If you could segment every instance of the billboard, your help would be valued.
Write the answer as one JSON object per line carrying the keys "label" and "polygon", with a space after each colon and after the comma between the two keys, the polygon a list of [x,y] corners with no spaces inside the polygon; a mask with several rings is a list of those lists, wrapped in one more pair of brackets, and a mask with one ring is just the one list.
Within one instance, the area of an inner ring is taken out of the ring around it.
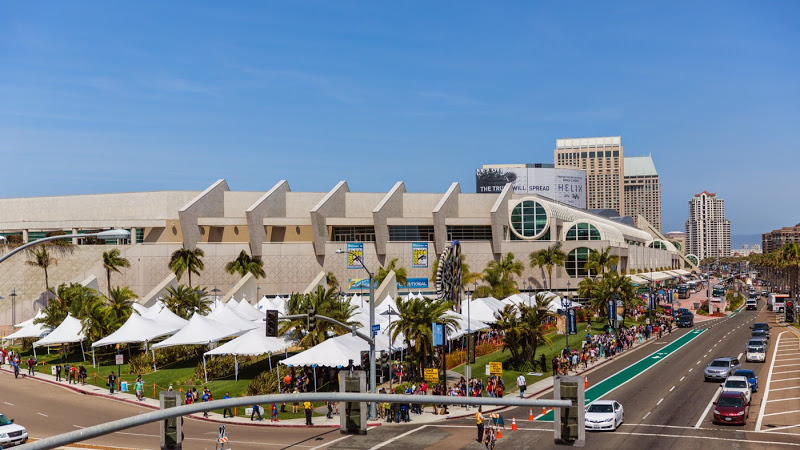
{"label": "billboard", "polygon": [[415,242],[412,245],[412,268],[428,268],[428,242],[421,243]]}
{"label": "billboard", "polygon": [[587,205],[586,184],[586,175],[585,171],[578,169],[550,168],[489,168],[476,170],[476,193],[500,193],[507,182],[511,183],[515,194],[535,194],[561,202],[574,207],[585,209]]}
{"label": "billboard", "polygon": [[363,268],[362,260],[363,256],[363,243],[347,243],[347,269],[359,269]]}

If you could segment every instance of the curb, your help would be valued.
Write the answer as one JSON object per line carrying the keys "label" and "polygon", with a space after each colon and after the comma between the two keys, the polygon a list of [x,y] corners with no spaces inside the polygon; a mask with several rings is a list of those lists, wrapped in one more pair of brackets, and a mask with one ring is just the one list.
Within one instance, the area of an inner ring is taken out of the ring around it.
{"label": "curb", "polygon": [[[207,418],[195,415],[187,415],[186,417],[196,420],[214,423],[258,427],[304,428],[326,428],[335,429],[341,427],[338,425],[314,425],[310,426],[304,425],[286,424],[254,423],[244,423],[228,421],[223,419]],[[44,382],[67,389],[80,394],[95,396],[148,408],[158,410],[159,408],[149,404],[120,397],[116,397],[106,394],[89,392],[82,390],[70,385],[64,385],[58,382],[44,378],[38,378],[34,376],[25,377],[38,381]],[[368,427],[382,426],[382,422],[371,423],[367,422]],[[13,371],[0,367],[0,371],[13,374]]]}

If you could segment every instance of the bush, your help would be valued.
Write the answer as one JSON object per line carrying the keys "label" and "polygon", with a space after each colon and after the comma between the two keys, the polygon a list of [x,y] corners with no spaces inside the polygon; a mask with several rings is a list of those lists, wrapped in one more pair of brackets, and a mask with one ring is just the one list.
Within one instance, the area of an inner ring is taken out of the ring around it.
{"label": "bush", "polygon": [[153,372],[153,363],[151,354],[143,352],[137,354],[130,358],[128,366],[127,374],[145,374]]}
{"label": "bush", "polygon": [[33,345],[34,341],[39,340],[36,338],[23,338],[21,341],[21,351],[24,352],[31,350]]}
{"label": "bush", "polygon": [[708,299],[701,304],[701,306],[697,309],[696,314],[703,315],[708,315],[709,313]]}
{"label": "bush", "polygon": [[509,370],[523,372],[536,372],[536,367],[537,367],[535,363],[530,361],[526,361],[518,363],[507,362],[504,366],[504,370]]}
{"label": "bush", "polygon": [[[234,373],[235,369],[235,358],[231,355],[224,355],[222,356],[216,356],[212,358],[206,359],[206,372],[209,379],[217,379],[222,378],[228,374]],[[204,380],[204,370],[203,363],[201,360],[196,367],[195,374],[195,378],[199,380]],[[246,356],[238,357],[240,368],[245,364],[249,363],[252,359],[252,357]]]}
{"label": "bush", "polygon": [[273,394],[278,392],[278,387],[279,379],[276,371],[264,371],[257,375],[248,386],[245,394],[249,396],[260,395]]}

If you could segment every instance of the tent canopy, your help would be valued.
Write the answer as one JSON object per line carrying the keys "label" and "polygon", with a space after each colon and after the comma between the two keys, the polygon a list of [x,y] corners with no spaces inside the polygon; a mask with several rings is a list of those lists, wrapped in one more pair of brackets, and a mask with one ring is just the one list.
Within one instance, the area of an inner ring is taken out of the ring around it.
{"label": "tent canopy", "polygon": [[7,336],[3,337],[3,340],[10,340],[26,338],[39,338],[45,335],[50,332],[50,328],[43,324],[36,324],[32,323],[26,326]]}
{"label": "tent canopy", "polygon": [[501,311],[505,308],[506,304],[490,297],[491,298],[482,298],[471,301],[468,305],[463,306],[462,310],[465,315],[469,311],[469,316],[472,321],[477,321],[485,323],[494,323],[496,320],[494,316],[495,312]]}
{"label": "tent canopy", "polygon": [[36,319],[42,318],[45,316],[42,312],[40,307],[37,312],[33,318],[27,320],[14,325],[14,328],[23,328],[33,324]]}
{"label": "tent canopy", "polygon": [[92,348],[108,345],[112,345],[126,343],[133,343],[148,342],[161,336],[172,334],[178,331],[181,327],[176,325],[145,318],[133,312],[129,318],[118,330],[106,337],[92,344]]}
{"label": "tent canopy", "polygon": [[256,356],[269,353],[271,354],[281,352],[291,347],[292,341],[288,339],[272,337],[267,337],[265,327],[252,330],[216,348],[205,353],[206,356],[213,355],[237,355]]}
{"label": "tent canopy", "polygon": [[208,314],[207,318],[235,328],[240,331],[248,331],[256,328],[258,325],[254,323],[248,318],[243,317],[235,311],[233,304],[220,303],[215,310]]}
{"label": "tent canopy", "polygon": [[55,345],[59,344],[80,342],[84,340],[85,336],[81,330],[82,328],[82,322],[69,314],[60,325],[45,337],[33,344],[34,347],[49,345]]}
{"label": "tent canopy", "polygon": [[[352,359],[356,365],[360,363],[360,351],[369,351],[369,344],[365,341],[358,337],[354,337],[350,332],[343,335],[328,339],[309,349],[281,361],[280,364],[291,366],[310,366],[315,365],[328,367],[347,366]],[[388,334],[383,329],[376,337],[376,351],[389,351],[389,339]],[[403,336],[399,335],[392,345],[392,350],[399,350],[404,347]],[[368,327],[360,329],[361,332],[368,335],[369,331]]]}
{"label": "tent canopy", "polygon": [[243,333],[242,331],[231,326],[203,316],[199,314],[195,313],[191,318],[186,326],[172,336],[159,343],[153,345],[153,348],[161,348],[180,345],[203,345]]}
{"label": "tent canopy", "polygon": [[233,308],[236,313],[249,320],[254,320],[263,319],[265,316],[265,312],[260,311],[249,303],[244,299],[243,299]]}

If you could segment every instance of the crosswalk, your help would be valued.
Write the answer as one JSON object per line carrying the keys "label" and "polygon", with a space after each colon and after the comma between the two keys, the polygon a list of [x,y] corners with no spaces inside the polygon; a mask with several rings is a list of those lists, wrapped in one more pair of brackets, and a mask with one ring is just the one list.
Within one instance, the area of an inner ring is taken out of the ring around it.
{"label": "crosswalk", "polygon": [[780,331],[775,341],[773,350],[773,357],[764,388],[764,395],[756,425],[756,431],[790,433],[800,435],[800,337],[792,331]]}

